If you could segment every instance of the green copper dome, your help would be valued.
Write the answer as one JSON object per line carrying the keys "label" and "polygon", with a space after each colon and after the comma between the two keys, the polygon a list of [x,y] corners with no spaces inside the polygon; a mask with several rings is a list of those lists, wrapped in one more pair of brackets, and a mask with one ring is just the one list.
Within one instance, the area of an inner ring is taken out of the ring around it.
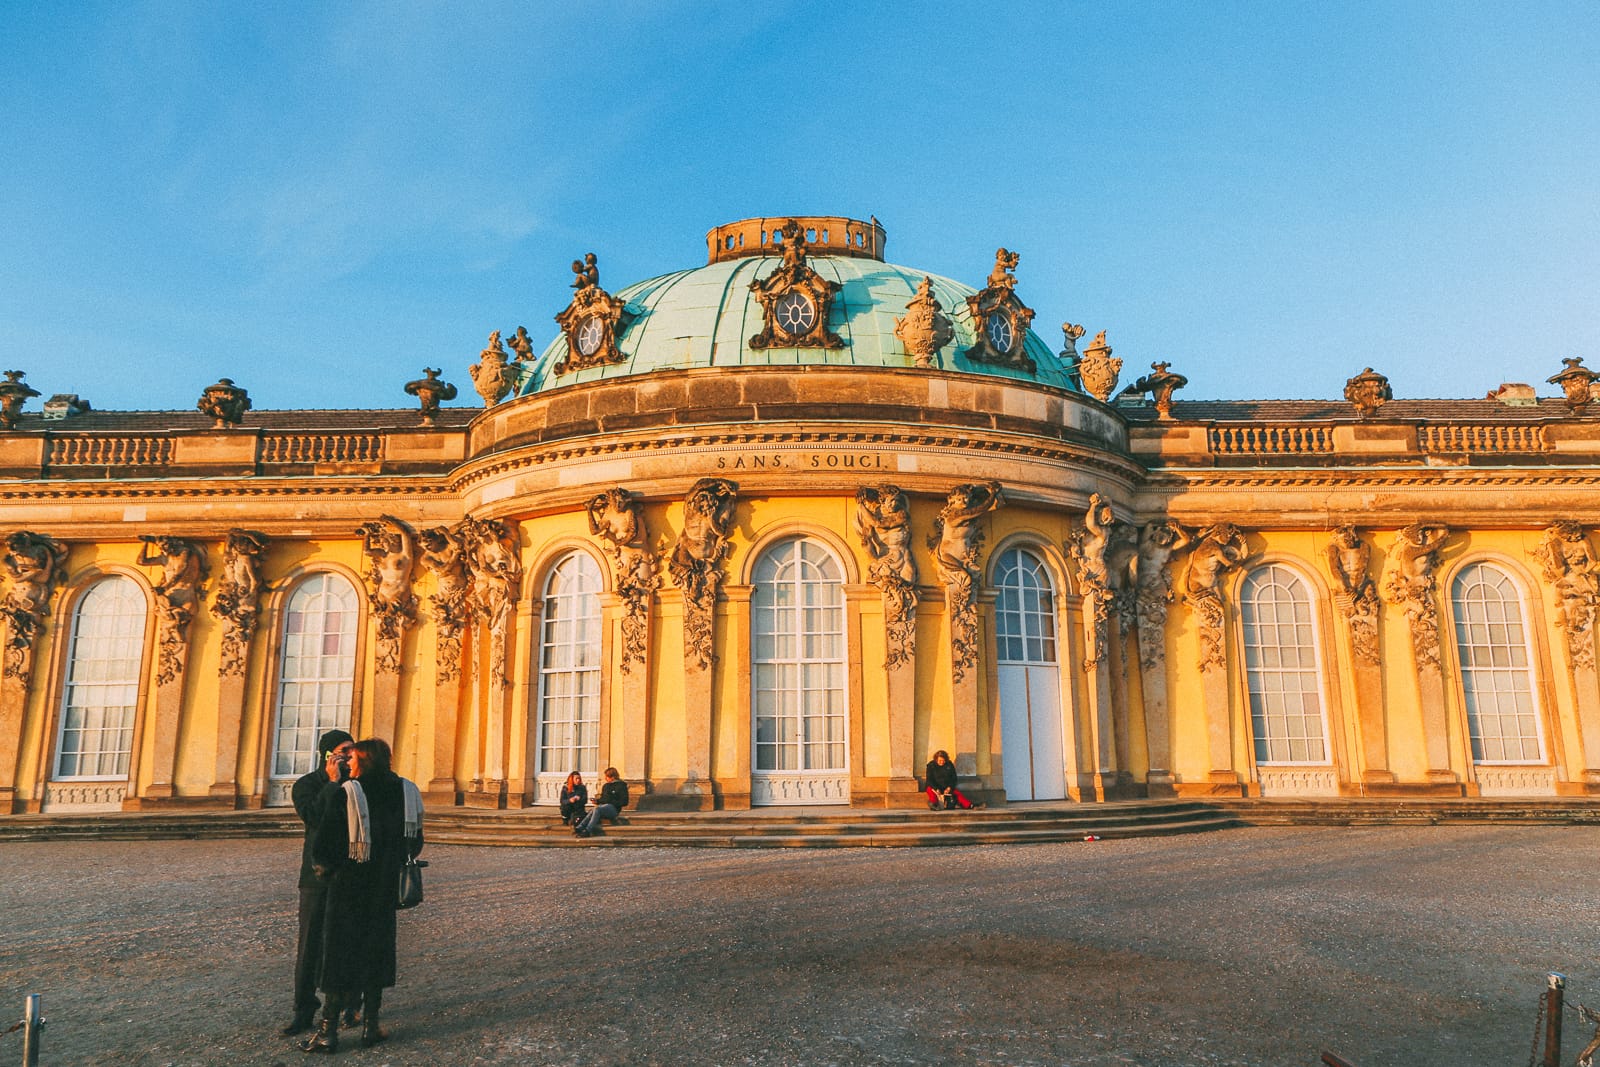
{"label": "green copper dome", "polygon": [[904,317],[923,277],[931,277],[931,291],[952,323],[954,337],[934,354],[934,367],[1032,381],[1064,389],[1073,389],[1054,350],[1029,329],[1023,347],[1038,369],[1032,375],[1022,368],[972,361],[963,354],[977,342],[977,330],[966,300],[978,290],[953,280],[880,261],[883,230],[874,223],[867,248],[822,244],[813,238],[804,262],[824,280],[838,284],[826,327],[845,343],[842,348],[753,348],[749,341],[764,329],[764,311],[750,283],[768,277],[785,262],[761,231],[762,248],[722,234],[772,220],[749,220],[711,231],[712,263],[635,283],[614,292],[627,308],[615,338],[621,361],[555,372],[569,351],[566,336],[559,334],[524,373],[518,393],[523,395],[571,385],[667,370],[724,367],[828,365],[832,366],[912,368],[916,363],[895,333],[896,319]]}

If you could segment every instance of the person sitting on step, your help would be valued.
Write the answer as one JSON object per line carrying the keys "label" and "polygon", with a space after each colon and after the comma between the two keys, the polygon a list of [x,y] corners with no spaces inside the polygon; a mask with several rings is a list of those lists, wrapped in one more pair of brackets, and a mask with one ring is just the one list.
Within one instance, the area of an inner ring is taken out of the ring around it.
{"label": "person sitting on step", "polygon": [[574,832],[579,837],[604,836],[602,822],[608,820],[621,825],[627,825],[628,820],[620,814],[629,802],[628,786],[620,777],[615,767],[608,767],[604,772],[604,779],[594,808],[575,825]]}
{"label": "person sitting on step", "polygon": [[584,815],[588,799],[588,792],[580,772],[573,770],[568,776],[559,794],[560,812],[563,824],[570,826],[574,824]]}
{"label": "person sitting on step", "polygon": [[958,807],[965,810],[985,806],[981,803],[975,804],[957,789],[957,771],[946,750],[937,750],[926,766],[925,773],[926,795],[931,810],[954,809]]}

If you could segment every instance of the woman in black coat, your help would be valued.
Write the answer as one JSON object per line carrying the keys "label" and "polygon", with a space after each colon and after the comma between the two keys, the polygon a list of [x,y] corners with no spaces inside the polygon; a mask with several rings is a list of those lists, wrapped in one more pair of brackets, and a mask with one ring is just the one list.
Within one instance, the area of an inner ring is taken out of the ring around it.
{"label": "woman in black coat", "polygon": [[571,825],[575,823],[584,815],[588,799],[587,787],[583,782],[581,773],[573,771],[568,776],[560,792],[560,813],[564,824]]}
{"label": "woman in black coat", "polygon": [[954,808],[971,809],[975,804],[957,789],[957,771],[945,750],[938,750],[926,766],[925,773],[926,793],[930,809]]}
{"label": "woman in black coat", "polygon": [[[379,1027],[382,992],[396,981],[396,908],[399,873],[407,857],[416,855],[422,848],[419,802],[414,837],[406,834],[406,791],[415,789],[391,771],[389,746],[379,738],[357,742],[352,755],[351,778],[327,804],[311,848],[315,869],[328,886],[324,927],[325,939],[319,987],[325,995],[320,1029],[302,1048],[308,1052],[337,1052],[339,1013],[347,1003],[363,1000],[362,1046],[372,1046],[386,1037]],[[365,833],[352,834],[352,822],[365,825]]]}

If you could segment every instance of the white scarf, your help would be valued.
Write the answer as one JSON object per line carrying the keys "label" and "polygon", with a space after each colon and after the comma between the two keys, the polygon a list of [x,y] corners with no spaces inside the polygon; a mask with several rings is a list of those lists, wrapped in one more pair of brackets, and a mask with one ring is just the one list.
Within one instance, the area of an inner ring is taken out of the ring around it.
{"label": "white scarf", "polygon": [[364,791],[357,780],[353,778],[342,783],[342,788],[350,799],[348,810],[349,843],[348,858],[357,863],[367,863],[371,857],[371,842],[370,815]]}
{"label": "white scarf", "polygon": [[423,800],[419,788],[411,780],[402,778],[404,805],[404,837],[413,838],[420,835],[423,815]]}

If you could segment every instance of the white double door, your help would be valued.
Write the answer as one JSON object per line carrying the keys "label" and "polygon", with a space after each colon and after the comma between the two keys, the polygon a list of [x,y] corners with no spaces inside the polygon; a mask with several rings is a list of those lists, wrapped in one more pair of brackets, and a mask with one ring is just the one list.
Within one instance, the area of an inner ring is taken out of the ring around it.
{"label": "white double door", "polygon": [[1000,699],[1003,757],[1003,783],[1008,799],[1012,801],[1062,799],[1067,795],[1064,762],[1064,742],[1060,693],[1060,672],[1057,664],[1036,665],[1001,663],[998,670]]}

